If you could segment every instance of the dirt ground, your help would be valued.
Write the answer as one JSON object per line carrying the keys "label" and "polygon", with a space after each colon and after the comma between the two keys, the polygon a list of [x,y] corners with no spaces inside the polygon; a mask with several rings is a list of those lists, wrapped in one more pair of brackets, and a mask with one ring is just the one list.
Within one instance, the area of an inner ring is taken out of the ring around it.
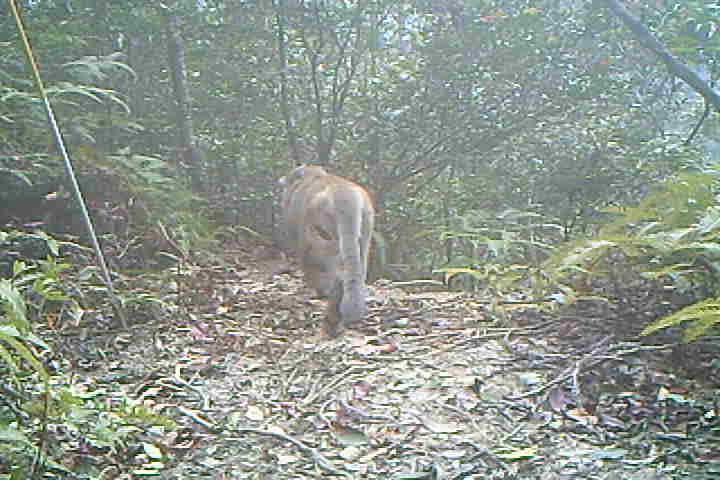
{"label": "dirt ground", "polygon": [[654,302],[646,296],[622,303],[583,301],[568,308],[474,297],[459,292],[431,291],[422,286],[379,281],[371,285],[368,324],[330,341],[320,333],[325,304],[311,295],[296,270],[238,251],[227,251],[224,262],[210,262],[204,267],[178,267],[152,279],[163,307],[133,310],[130,330],[67,331],[55,348],[77,366],[79,382],[96,389],[121,390],[148,408],[173,419],[178,427],[142,432],[162,453],[161,467],[146,475],[127,465],[108,468],[106,478],[219,479],[284,479],[342,477],[358,479],[720,479],[720,398],[716,338],[688,346],[668,343],[673,336],[639,340],[636,334],[647,322]]}

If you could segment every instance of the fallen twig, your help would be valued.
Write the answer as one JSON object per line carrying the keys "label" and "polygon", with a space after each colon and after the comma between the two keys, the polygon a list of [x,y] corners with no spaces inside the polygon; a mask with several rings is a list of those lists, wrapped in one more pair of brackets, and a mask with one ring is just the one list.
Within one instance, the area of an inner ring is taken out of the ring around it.
{"label": "fallen twig", "polygon": [[[671,345],[659,346],[635,346],[622,350],[610,351],[613,349],[619,349],[626,345],[620,344],[610,347],[608,351],[604,353],[602,357],[597,358],[597,351],[602,345],[605,339],[599,342],[593,350],[585,356],[566,369],[554,379],[530,391],[517,395],[508,398],[509,401],[515,401],[534,396],[544,392],[554,386],[562,383],[569,379],[575,378],[579,375],[580,367],[592,368],[609,360],[615,360],[642,351],[657,351],[671,348]],[[585,362],[591,358],[595,358],[594,361]],[[577,380],[574,384],[577,385]]]}
{"label": "fallen twig", "polygon": [[298,449],[312,457],[313,461],[322,469],[333,474],[348,477],[349,473],[337,469],[315,449],[306,445],[301,441],[281,433],[264,430],[249,428],[236,428],[231,431],[238,433],[251,433],[266,436],[270,436],[289,442],[298,448]]}
{"label": "fallen twig", "polygon": [[205,427],[212,432],[221,433],[227,430],[240,434],[245,434],[249,433],[266,436],[271,436],[288,442],[292,444],[300,450],[310,456],[317,465],[324,470],[333,474],[348,477],[349,473],[337,469],[321,454],[317,450],[306,445],[301,441],[281,433],[265,430],[250,428],[227,428],[216,424],[199,416],[196,412],[181,406],[177,406],[178,411],[192,419],[194,421]]}

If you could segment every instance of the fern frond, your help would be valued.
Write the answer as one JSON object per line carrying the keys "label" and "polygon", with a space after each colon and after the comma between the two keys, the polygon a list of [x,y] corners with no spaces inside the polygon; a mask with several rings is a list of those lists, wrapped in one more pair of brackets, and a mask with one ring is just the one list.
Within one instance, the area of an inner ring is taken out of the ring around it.
{"label": "fern frond", "polygon": [[610,249],[618,246],[618,244],[612,241],[606,240],[596,240],[587,242],[583,247],[578,248],[559,263],[561,268],[569,266],[592,264],[606,253]]}
{"label": "fern frond", "polygon": [[[705,173],[688,173],[679,175],[665,182],[660,190],[644,198],[637,206],[628,208],[624,211],[622,216],[601,228],[600,237],[617,234],[626,234],[634,230],[639,235],[638,229],[644,230],[659,225],[665,229],[687,228],[694,224],[701,215],[707,215],[707,210],[715,205],[713,186],[717,179],[716,175]],[[717,219],[717,213],[706,220],[707,225],[712,223],[712,218]]]}
{"label": "fern frond", "polygon": [[720,259],[720,244],[712,242],[694,242],[689,244],[679,246],[672,252],[681,253],[690,258],[696,258],[700,256],[704,257],[708,263]]}
{"label": "fern frond", "polygon": [[696,339],[703,335],[707,330],[720,323],[720,298],[712,298],[688,306],[675,313],[659,319],[647,326],[639,335],[645,336],[663,329],[679,325],[685,322],[693,322],[693,325],[686,329],[684,340],[688,342]]}
{"label": "fern frond", "polygon": [[680,229],[662,231],[640,237],[638,238],[643,238],[650,246],[661,252],[665,252],[675,250],[678,245],[686,241],[697,233],[696,229],[692,228],[684,228]]}

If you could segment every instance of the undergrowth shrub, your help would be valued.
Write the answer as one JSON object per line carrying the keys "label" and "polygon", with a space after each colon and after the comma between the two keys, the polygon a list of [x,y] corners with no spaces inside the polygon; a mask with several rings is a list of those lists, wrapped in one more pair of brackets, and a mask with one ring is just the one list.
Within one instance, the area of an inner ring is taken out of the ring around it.
{"label": "undergrowth shrub", "polygon": [[656,289],[674,293],[683,300],[677,303],[685,307],[672,314],[653,321],[641,334],[648,334],[664,328],[688,323],[685,339],[691,341],[705,335],[720,322],[720,207],[718,200],[720,170],[716,167],[702,172],[684,173],[667,180],[635,206],[604,209],[602,213],[616,217],[599,228],[594,236],[560,243],[561,223],[534,213],[511,210],[498,215],[476,213],[461,218],[457,229],[440,231],[440,240],[452,239],[465,254],[455,258],[453,263],[439,270],[448,278],[463,277],[471,280],[462,287],[496,296],[514,296],[529,292],[532,301],[552,300],[552,304],[570,304],[582,299],[615,300],[627,295],[630,290]]}
{"label": "undergrowth shrub", "polygon": [[685,339],[691,341],[706,333],[720,321],[712,306],[719,301],[706,299],[717,296],[720,279],[720,206],[717,201],[718,181],[717,169],[705,172],[681,174],[664,182],[656,192],[649,195],[635,206],[624,209],[615,209],[616,219],[602,227],[594,237],[572,242],[559,246],[545,263],[544,268],[557,284],[580,298],[582,294],[604,295],[612,285],[616,295],[622,295],[622,290],[648,282],[654,288],[669,290],[683,296],[690,305],[668,316],[656,320],[644,330],[643,335],[689,321]]}
{"label": "undergrowth shrub", "polygon": [[[149,438],[139,439],[140,434],[152,432],[159,436],[177,427],[143,398],[130,398],[120,388],[114,389],[77,377],[71,372],[64,372],[62,360],[47,364],[41,359],[50,357],[50,346],[34,332],[38,324],[54,325],[65,309],[80,319],[82,310],[75,298],[79,290],[97,282],[93,279],[71,278],[76,284],[74,289],[68,287],[71,266],[55,259],[58,254],[58,243],[46,235],[0,232],[3,238],[28,236],[33,241],[43,239],[52,254],[43,260],[15,261],[10,275],[0,279],[0,418],[0,478],[37,478],[44,477],[100,478],[102,470],[112,467],[119,458],[134,457],[122,462],[137,466],[137,471],[152,475],[162,470],[165,459],[161,449]],[[96,456],[89,462],[88,451]]]}
{"label": "undergrowth shrub", "polygon": [[83,177],[91,179],[83,185],[96,228],[105,238],[104,242],[112,264],[117,268],[146,268],[156,266],[166,266],[179,258],[188,256],[193,249],[206,247],[212,244],[215,231],[207,202],[192,192],[189,186],[176,175],[176,167],[159,158],[135,154],[122,150],[112,155],[100,155],[95,152],[86,152],[82,161]]}
{"label": "undergrowth shrub", "polygon": [[533,296],[542,294],[543,288],[537,289],[538,283],[544,284],[543,275],[539,268],[541,264],[550,254],[553,248],[552,243],[562,235],[563,227],[557,220],[532,212],[509,209],[498,214],[489,212],[474,211],[458,218],[457,227],[451,230],[441,229],[438,236],[441,242],[452,242],[456,254],[449,264],[435,271],[445,275],[447,282],[452,285],[475,291],[482,291],[501,295],[515,289],[519,281],[526,281],[525,286],[531,288]]}

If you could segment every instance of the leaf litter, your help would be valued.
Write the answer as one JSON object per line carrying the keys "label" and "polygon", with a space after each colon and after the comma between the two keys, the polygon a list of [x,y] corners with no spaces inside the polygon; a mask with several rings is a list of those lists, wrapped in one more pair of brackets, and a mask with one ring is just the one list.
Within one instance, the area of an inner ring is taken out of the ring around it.
{"label": "leaf litter", "polygon": [[619,308],[583,304],[544,311],[532,305],[509,304],[501,316],[490,310],[490,302],[457,292],[409,290],[381,280],[372,285],[367,324],[332,341],[320,334],[325,302],[313,298],[295,269],[251,257],[241,249],[217,260],[162,276],[134,277],[135,288],[142,284],[165,302],[162,309],[135,312],[130,333],[96,329],[89,335],[74,327],[65,330],[55,343],[59,353],[76,364],[84,356],[83,381],[97,388],[118,389],[178,423],[175,431],[165,431],[142,444],[147,456],[166,459],[158,478],[200,479],[341,477],[371,479],[458,479],[673,478],[690,474],[709,479],[720,475],[720,437],[718,371],[698,377],[678,369],[677,357],[693,351],[704,365],[703,354],[674,343],[638,343],[634,333],[645,325],[637,319],[631,333],[623,331],[629,320]]}

